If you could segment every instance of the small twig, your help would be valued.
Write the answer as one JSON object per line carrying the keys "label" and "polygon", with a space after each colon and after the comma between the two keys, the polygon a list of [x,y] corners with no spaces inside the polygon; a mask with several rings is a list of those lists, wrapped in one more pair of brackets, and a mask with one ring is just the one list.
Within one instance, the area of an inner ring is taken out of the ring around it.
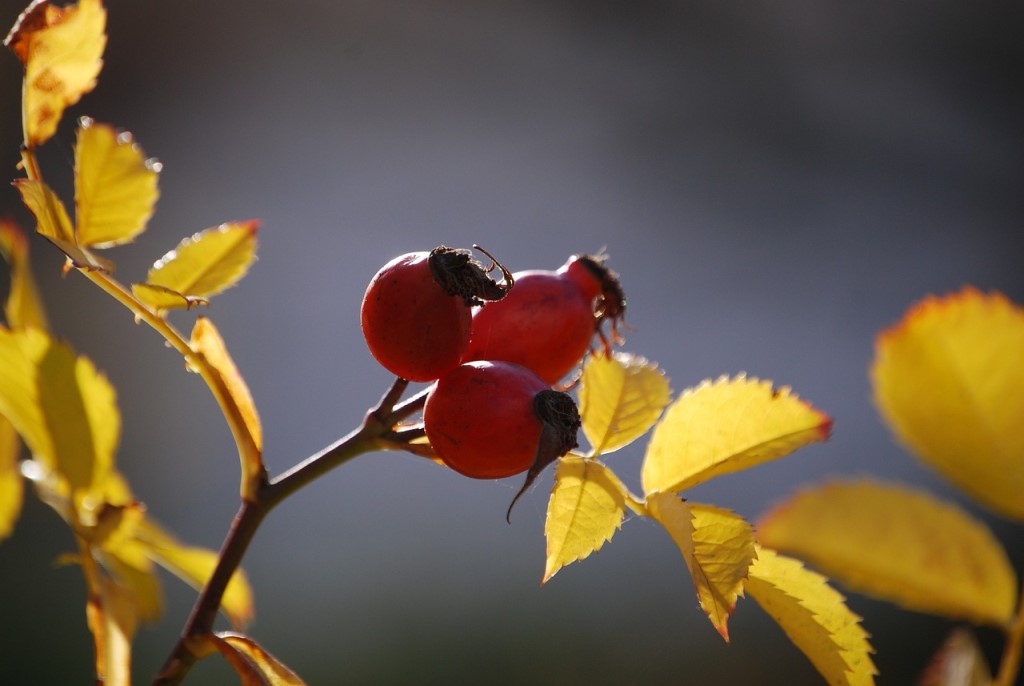
{"label": "small twig", "polygon": [[391,386],[377,405],[368,414],[368,419],[372,418],[381,423],[389,427],[394,425],[394,421],[388,421],[389,416],[405,391],[408,387],[409,381],[397,376]]}
{"label": "small twig", "polygon": [[433,386],[422,390],[405,401],[393,407],[386,417],[385,421],[389,426],[393,426],[398,423],[422,410],[426,400]]}
{"label": "small twig", "polygon": [[423,438],[426,436],[425,427],[421,424],[415,424],[398,429],[390,433],[388,437],[389,441],[403,444],[400,448],[404,449],[404,444]]}
{"label": "small twig", "polygon": [[222,545],[216,568],[200,594],[176,644],[154,681],[154,686],[168,686],[180,684],[198,658],[190,647],[196,638],[209,634],[212,630],[227,584],[239,566],[248,546],[266,515],[287,497],[332,469],[364,453],[396,446],[399,439],[412,439],[416,430],[393,431],[394,423],[388,424],[393,418],[407,412],[411,406],[423,402],[415,397],[396,410],[395,405],[408,385],[407,381],[398,378],[374,409],[369,411],[361,427],[261,486],[256,500],[243,502]]}
{"label": "small twig", "polygon": [[238,566],[262,519],[270,511],[257,502],[243,501],[222,546],[216,568],[199,595],[180,637],[154,681],[154,685],[180,684],[198,658],[189,647],[190,639],[210,633],[228,583]]}

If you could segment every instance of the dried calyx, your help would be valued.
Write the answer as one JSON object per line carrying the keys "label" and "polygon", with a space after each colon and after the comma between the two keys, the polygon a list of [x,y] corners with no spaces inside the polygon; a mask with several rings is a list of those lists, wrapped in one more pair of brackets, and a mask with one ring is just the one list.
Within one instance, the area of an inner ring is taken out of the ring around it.
{"label": "dried calyx", "polygon": [[[593,255],[581,254],[577,256],[578,262],[587,268],[599,282],[601,286],[601,292],[596,301],[594,309],[595,319],[595,330],[602,343],[605,354],[610,354],[611,344],[621,344],[624,340],[619,331],[619,323],[623,320],[627,304],[626,298],[617,274],[605,264],[607,257],[603,254]],[[604,333],[602,325],[605,320],[610,321],[610,340]]]}
{"label": "dried calyx", "polygon": [[510,504],[505,519],[510,522],[510,514],[517,501],[536,479],[544,468],[577,446],[577,433],[581,426],[581,420],[576,403],[568,393],[554,390],[542,390],[533,398],[533,412],[541,422],[542,427],[534,460],[527,472],[525,482]]}
{"label": "dried calyx", "polygon": [[[473,246],[488,257],[492,263],[486,269],[480,262],[474,259],[470,250],[452,248],[442,245],[432,250],[428,259],[433,278],[448,294],[462,298],[466,306],[481,306],[486,301],[500,301],[514,285],[512,273],[479,246]],[[497,268],[503,273],[501,282],[494,281],[488,274]]]}

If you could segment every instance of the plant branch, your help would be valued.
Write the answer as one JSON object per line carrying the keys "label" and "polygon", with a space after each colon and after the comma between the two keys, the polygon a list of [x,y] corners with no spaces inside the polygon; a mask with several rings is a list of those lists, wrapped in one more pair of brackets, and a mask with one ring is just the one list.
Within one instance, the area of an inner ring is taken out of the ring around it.
{"label": "plant branch", "polygon": [[[252,436],[235,399],[226,385],[220,373],[200,350],[196,350],[190,341],[186,340],[182,334],[162,316],[135,297],[129,289],[105,272],[79,268],[79,272],[134,314],[137,319],[145,322],[158,333],[177,351],[182,355],[188,366],[199,374],[206,384],[218,405],[231,432],[243,464],[252,451],[259,452],[252,442]],[[250,486],[243,477],[242,494],[246,500],[250,492]]]}
{"label": "plant branch", "polygon": [[29,179],[41,179],[41,172],[33,149],[28,148],[24,143],[21,153],[22,161],[22,166],[26,174]]}
{"label": "plant branch", "polygon": [[391,427],[404,420],[423,409],[426,399],[433,387],[433,385],[419,392],[400,404],[393,407],[381,421]]}
{"label": "plant branch", "polygon": [[369,411],[360,427],[317,453],[304,460],[274,479],[262,484],[256,500],[243,501],[221,548],[216,568],[200,594],[177,642],[154,681],[154,686],[168,686],[180,684],[199,657],[194,650],[197,640],[211,633],[227,584],[239,566],[248,546],[262,521],[271,510],[288,497],[327,472],[364,453],[393,447],[394,441],[387,438],[394,434],[392,418],[407,411],[409,402],[404,403],[400,411],[394,407],[409,382],[398,378],[376,407]]}
{"label": "plant branch", "polygon": [[162,317],[138,300],[133,293],[109,275],[99,270],[77,269],[80,273],[129,310],[137,319],[146,323],[158,333],[191,364],[201,371],[202,364],[188,342],[179,331]]}
{"label": "plant branch", "polygon": [[260,491],[260,502],[269,510],[300,489],[336,467],[362,454],[383,448],[384,444],[380,440],[380,435],[384,432],[365,424],[360,429],[346,436],[296,465],[283,474],[270,481]]}
{"label": "plant branch", "polygon": [[[78,272],[130,311],[138,320],[146,323],[164,338],[168,344],[182,355],[190,367],[198,372],[210,390],[222,412],[235,440],[237,448],[244,462],[247,449],[243,442],[250,434],[234,400],[224,384],[219,372],[213,367],[202,353],[195,350],[190,342],[160,314],[141,301],[127,288],[103,270],[77,267]],[[43,181],[41,169],[33,149],[22,147],[22,165],[29,179]]]}

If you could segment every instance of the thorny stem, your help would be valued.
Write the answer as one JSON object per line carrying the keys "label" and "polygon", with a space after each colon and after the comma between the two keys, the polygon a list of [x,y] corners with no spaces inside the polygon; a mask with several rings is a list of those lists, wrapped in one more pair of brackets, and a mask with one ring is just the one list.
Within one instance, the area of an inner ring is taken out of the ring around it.
{"label": "thorny stem", "polygon": [[1021,659],[1024,648],[1024,582],[1022,584],[1017,612],[1006,632],[1006,641],[1000,666],[994,682],[994,686],[1013,686],[1020,669]]}
{"label": "thorny stem", "polygon": [[272,480],[262,483],[254,500],[243,500],[221,548],[216,568],[199,596],[176,644],[154,681],[154,686],[168,686],[180,684],[199,657],[194,650],[196,641],[211,633],[227,584],[238,567],[261,522],[271,510],[289,496],[332,469],[364,453],[399,446],[403,433],[395,430],[395,424],[422,407],[426,394],[421,392],[400,405],[395,406],[409,382],[397,378],[378,405],[368,412],[360,427]]}

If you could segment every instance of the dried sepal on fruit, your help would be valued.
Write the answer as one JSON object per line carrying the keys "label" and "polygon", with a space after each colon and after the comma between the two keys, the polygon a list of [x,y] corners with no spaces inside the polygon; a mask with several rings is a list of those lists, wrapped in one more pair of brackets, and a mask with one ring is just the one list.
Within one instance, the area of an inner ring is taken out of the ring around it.
{"label": "dried sepal on fruit", "polygon": [[581,419],[576,403],[567,393],[546,388],[535,396],[532,405],[534,415],[542,424],[533,461],[528,469],[524,483],[511,502],[506,513],[506,521],[510,521],[510,514],[517,501],[536,479],[544,468],[578,446],[577,435],[581,425]]}
{"label": "dried sepal on fruit", "polygon": [[[491,265],[486,268],[472,257],[472,253],[468,250],[451,248],[442,245],[431,251],[428,260],[432,276],[446,293],[460,297],[467,306],[480,306],[489,301],[502,300],[514,285],[514,275],[485,250],[478,245],[473,246],[491,260]],[[503,280],[498,283],[488,276],[496,268],[502,272]]]}

